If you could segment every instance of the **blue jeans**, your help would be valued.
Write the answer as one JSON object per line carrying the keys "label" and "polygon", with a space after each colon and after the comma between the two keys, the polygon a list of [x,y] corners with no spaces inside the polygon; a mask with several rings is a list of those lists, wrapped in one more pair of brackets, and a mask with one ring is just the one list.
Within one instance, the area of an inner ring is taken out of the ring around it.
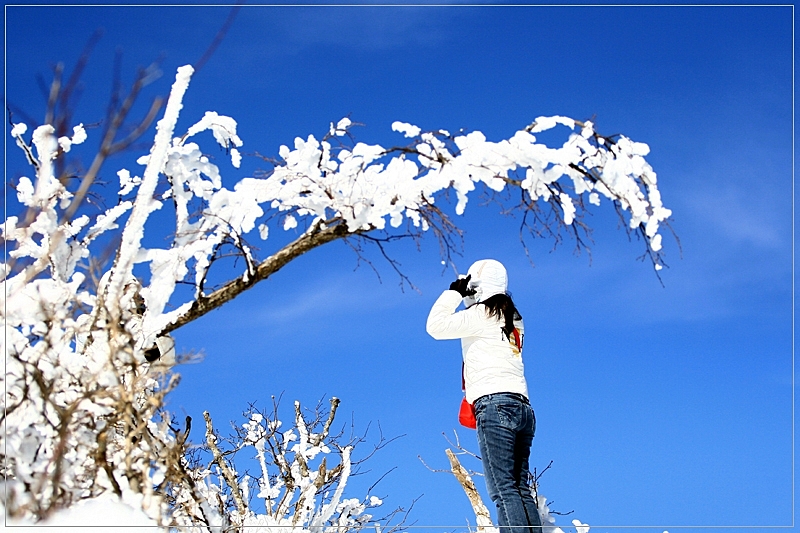
{"label": "blue jeans", "polygon": [[541,533],[541,521],[531,490],[528,485],[530,449],[535,431],[535,416],[529,404],[521,395],[506,393],[485,395],[474,402],[477,425],[477,433],[488,493],[497,508],[497,522],[501,529],[501,533]]}

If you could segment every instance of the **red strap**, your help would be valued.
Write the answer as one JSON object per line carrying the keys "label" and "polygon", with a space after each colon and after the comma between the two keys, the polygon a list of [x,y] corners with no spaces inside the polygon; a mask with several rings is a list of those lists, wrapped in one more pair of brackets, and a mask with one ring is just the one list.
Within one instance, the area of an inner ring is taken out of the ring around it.
{"label": "red strap", "polygon": [[520,350],[521,352],[522,347],[520,334],[518,329],[514,328],[513,332],[514,338],[515,343],[519,351]]}

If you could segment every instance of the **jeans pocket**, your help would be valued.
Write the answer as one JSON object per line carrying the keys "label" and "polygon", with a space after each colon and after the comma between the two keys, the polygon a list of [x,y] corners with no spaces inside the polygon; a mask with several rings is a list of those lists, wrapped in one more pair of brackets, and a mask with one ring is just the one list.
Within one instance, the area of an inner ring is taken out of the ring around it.
{"label": "jeans pocket", "polygon": [[504,426],[511,429],[516,429],[521,425],[523,416],[521,409],[521,404],[516,403],[507,404],[503,403],[495,406],[500,423]]}

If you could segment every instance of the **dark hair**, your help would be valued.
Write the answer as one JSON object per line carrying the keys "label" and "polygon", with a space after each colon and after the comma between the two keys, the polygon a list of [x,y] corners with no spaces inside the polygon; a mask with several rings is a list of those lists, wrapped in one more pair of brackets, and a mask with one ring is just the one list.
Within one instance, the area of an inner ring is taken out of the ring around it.
{"label": "dark hair", "polygon": [[514,321],[522,318],[515,306],[511,297],[506,293],[501,293],[492,296],[478,303],[485,305],[488,316],[496,318],[504,323],[502,330],[506,337],[510,339],[514,329]]}

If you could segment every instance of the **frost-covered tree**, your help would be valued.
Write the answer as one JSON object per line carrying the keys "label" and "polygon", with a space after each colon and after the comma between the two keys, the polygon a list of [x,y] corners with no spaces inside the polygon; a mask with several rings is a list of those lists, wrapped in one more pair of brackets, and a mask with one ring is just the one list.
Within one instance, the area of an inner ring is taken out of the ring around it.
{"label": "frost-covered tree", "polygon": [[[74,184],[62,176],[63,163],[73,146],[87,141],[90,131],[81,124],[47,122],[30,131],[25,123],[12,121],[10,133],[30,165],[30,174],[19,179],[14,188],[23,212],[6,218],[1,234],[10,252],[1,266],[5,367],[0,451],[3,455],[5,508],[9,514],[39,520],[76,502],[109,494],[145,511],[160,524],[172,524],[186,516],[240,525],[247,521],[246,509],[237,504],[225,511],[206,476],[186,462],[186,434],[163,411],[163,398],[175,384],[167,334],[224,304],[312,249],[343,238],[358,250],[361,243],[375,243],[383,253],[392,239],[433,233],[446,260],[456,244],[458,229],[445,198],[455,194],[455,215],[461,215],[475,192],[513,192],[503,208],[521,211],[523,224],[534,235],[558,240],[570,234],[580,248],[590,230],[582,218],[589,205],[615,209],[631,231],[638,233],[657,272],[663,265],[661,229],[671,212],[662,205],[655,173],[645,159],[649,146],[623,136],[605,137],[596,132],[592,123],[559,116],[540,117],[505,140],[492,142],[479,132],[453,134],[444,130],[424,131],[403,121],[392,124],[403,146],[387,147],[354,141],[349,117],[332,124],[321,138],[310,135],[280,148],[270,170],[225,187],[218,167],[202,152],[197,135],[208,130],[238,168],[243,144],[234,119],[209,111],[186,129],[178,128],[182,102],[193,73],[192,66],[179,67],[150,149],[137,160],[141,168],[122,168],[115,172],[120,182],[112,206],[98,210],[85,205],[100,168],[112,151],[130,147],[129,136],[118,140],[119,126],[148,73],[139,77],[128,99],[120,100],[101,140],[95,161]],[[307,510],[296,499],[292,519],[305,528],[322,531],[337,512],[322,504]],[[270,240],[271,232],[299,228],[301,236],[259,258],[253,242]],[[238,272],[211,287],[210,277],[216,260],[233,252],[241,258]],[[169,211],[174,218],[173,226],[146,225],[154,211]],[[551,147],[536,138],[547,130],[565,133],[562,145]],[[171,242],[163,248],[145,245],[145,227]],[[136,137],[147,131],[147,119],[130,133]],[[242,439],[259,451],[259,441],[248,433]],[[102,259],[109,242],[117,243],[107,261]],[[347,465],[347,447],[341,449],[340,465]],[[232,477],[228,503],[237,499]],[[256,436],[261,419],[248,426]],[[329,505],[346,501],[335,495]]]}

